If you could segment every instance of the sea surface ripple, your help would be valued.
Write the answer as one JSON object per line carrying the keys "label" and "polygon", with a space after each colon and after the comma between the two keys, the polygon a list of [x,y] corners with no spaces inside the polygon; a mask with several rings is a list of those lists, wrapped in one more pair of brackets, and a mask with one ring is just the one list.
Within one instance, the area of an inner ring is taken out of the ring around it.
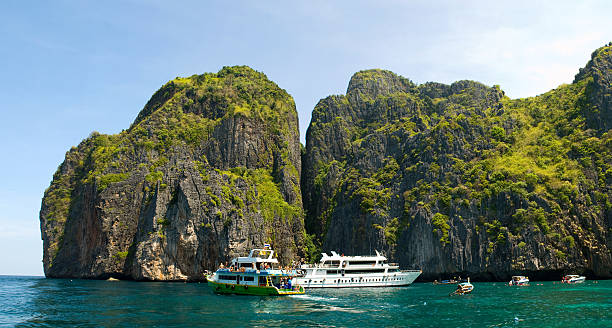
{"label": "sea surface ripple", "polygon": [[204,326],[237,327],[480,327],[612,327],[612,281],[591,281],[578,285],[568,285],[552,282],[534,282],[528,287],[509,287],[502,283],[474,283],[474,293],[464,296],[448,296],[455,288],[451,285],[435,286],[429,283],[416,283],[408,287],[348,289],[311,289],[304,295],[284,297],[269,297],[214,295],[205,283],[169,283],[64,279],[47,279],[40,277],[0,276],[0,327],[191,327]]}

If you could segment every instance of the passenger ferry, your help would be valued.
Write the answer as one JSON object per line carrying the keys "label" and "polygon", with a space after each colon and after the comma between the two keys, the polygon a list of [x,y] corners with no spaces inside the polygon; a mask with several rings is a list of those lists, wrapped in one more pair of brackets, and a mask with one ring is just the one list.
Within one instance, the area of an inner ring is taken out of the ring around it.
{"label": "passenger ferry", "polygon": [[265,246],[263,249],[252,249],[247,257],[240,257],[233,259],[229,268],[220,267],[217,271],[207,278],[208,284],[215,293],[224,294],[234,294],[271,296],[304,294],[304,288],[295,282],[295,278],[297,274],[296,270],[284,270],[279,267],[279,262],[274,256],[274,251]]}
{"label": "passenger ferry", "polygon": [[400,270],[398,264],[394,263],[387,263],[387,258],[376,251],[376,256],[349,256],[339,255],[332,250],[330,257],[327,253],[322,253],[322,258],[318,264],[301,266],[302,275],[295,279],[299,284],[307,288],[344,287],[377,287],[400,286],[410,285],[422,272],[421,270]]}

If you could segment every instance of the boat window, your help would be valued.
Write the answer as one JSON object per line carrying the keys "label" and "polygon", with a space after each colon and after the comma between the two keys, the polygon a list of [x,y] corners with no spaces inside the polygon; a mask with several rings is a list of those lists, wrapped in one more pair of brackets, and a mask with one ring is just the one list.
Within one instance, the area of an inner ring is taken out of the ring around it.
{"label": "boat window", "polygon": [[349,261],[349,264],[352,265],[371,265],[376,263],[376,261]]}
{"label": "boat window", "polygon": [[254,277],[252,276],[243,276],[242,279],[242,281],[254,281]]}
{"label": "boat window", "polygon": [[360,270],[346,269],[345,272],[347,274],[358,274],[377,273],[384,273],[384,271],[385,269],[364,270]]}
{"label": "boat window", "polygon": [[330,261],[330,265],[333,266],[338,266],[340,265],[340,261]]}
{"label": "boat window", "polygon": [[236,276],[230,275],[220,275],[219,278],[221,280],[235,280],[236,278]]}

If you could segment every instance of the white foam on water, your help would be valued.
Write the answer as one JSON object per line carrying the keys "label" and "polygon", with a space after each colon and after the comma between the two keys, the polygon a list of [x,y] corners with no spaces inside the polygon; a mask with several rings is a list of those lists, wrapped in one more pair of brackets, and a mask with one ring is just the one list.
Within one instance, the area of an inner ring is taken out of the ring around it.
{"label": "white foam on water", "polygon": [[307,300],[318,301],[336,301],[339,299],[336,297],[328,297],[316,296],[307,294],[304,294],[300,295],[292,295],[289,297],[303,299]]}

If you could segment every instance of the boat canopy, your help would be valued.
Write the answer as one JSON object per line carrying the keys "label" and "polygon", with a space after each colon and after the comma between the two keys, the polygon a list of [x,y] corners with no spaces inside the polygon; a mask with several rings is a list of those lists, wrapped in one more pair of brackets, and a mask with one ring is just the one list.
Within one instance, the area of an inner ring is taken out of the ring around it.
{"label": "boat canopy", "polygon": [[333,261],[349,261],[347,262],[356,261],[370,261],[375,262],[373,261],[383,262],[387,260],[387,258],[381,254],[376,250],[375,251],[376,255],[364,256],[346,256],[337,254],[335,251],[331,251],[331,257],[326,253],[321,253],[322,255],[320,262]]}
{"label": "boat canopy", "polygon": [[269,249],[254,249],[250,251],[249,256],[245,257],[237,257],[231,262],[237,264],[244,263],[269,263],[276,264],[280,262],[274,257],[274,251]]}

